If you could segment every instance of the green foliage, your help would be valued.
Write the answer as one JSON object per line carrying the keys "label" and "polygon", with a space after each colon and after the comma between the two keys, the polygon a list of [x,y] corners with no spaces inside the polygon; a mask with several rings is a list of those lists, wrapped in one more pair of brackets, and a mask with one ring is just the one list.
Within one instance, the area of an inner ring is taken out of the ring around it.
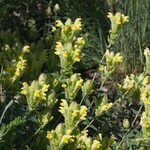
{"label": "green foliage", "polygon": [[[19,116],[14,119],[15,120],[9,121],[11,122],[7,125],[2,125],[0,129],[0,141],[1,145],[0,143],[1,147],[0,145],[1,149],[4,145],[4,148],[6,143],[6,146],[9,142],[8,137],[11,135],[13,135],[13,133],[17,132],[15,131],[17,127],[21,125],[25,122],[25,118],[19,117]],[[12,139],[12,141],[15,140],[15,137],[12,137],[11,141]]]}

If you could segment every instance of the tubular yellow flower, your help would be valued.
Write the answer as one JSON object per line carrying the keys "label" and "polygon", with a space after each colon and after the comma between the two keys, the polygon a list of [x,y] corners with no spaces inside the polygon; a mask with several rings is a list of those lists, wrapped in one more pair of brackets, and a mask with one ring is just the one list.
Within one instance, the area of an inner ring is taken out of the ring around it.
{"label": "tubular yellow flower", "polygon": [[47,92],[48,91],[49,85],[48,84],[44,84],[42,88],[42,92]]}
{"label": "tubular yellow flower", "polygon": [[107,16],[110,20],[118,25],[119,25],[123,24],[129,21],[129,17],[124,15],[124,14],[119,13],[121,12],[117,12],[114,16],[110,11]]}
{"label": "tubular yellow flower", "polygon": [[55,50],[56,50],[55,54],[58,55],[60,55],[63,50],[63,46],[61,42],[59,41],[57,42],[56,43]]}
{"label": "tubular yellow flower", "polygon": [[71,135],[63,135],[62,140],[61,138],[61,143],[66,144],[70,143],[68,142],[73,142],[74,141]]}
{"label": "tubular yellow flower", "polygon": [[107,17],[111,19],[113,16],[114,15],[110,12],[109,11]]}
{"label": "tubular yellow flower", "polygon": [[79,89],[77,88],[82,87],[83,81],[83,79],[81,79],[76,82],[75,89]]}
{"label": "tubular yellow flower", "polygon": [[10,46],[7,44],[6,43],[2,49],[6,51],[10,50]]}
{"label": "tubular yellow flower", "polygon": [[72,26],[72,30],[75,31],[83,30],[82,29],[81,18],[77,18]]}
{"label": "tubular yellow flower", "polygon": [[119,54],[121,53],[118,53],[114,56],[113,61],[115,63],[121,63],[123,59],[123,57]]}
{"label": "tubular yellow flower", "polygon": [[49,140],[51,140],[53,138],[53,134],[49,131],[48,130],[46,138]]}
{"label": "tubular yellow flower", "polygon": [[146,104],[150,105],[150,86],[148,85],[145,87],[140,88],[141,94],[140,95],[140,99]]}
{"label": "tubular yellow flower", "polygon": [[149,82],[149,78],[150,80],[149,76],[147,76],[143,79],[142,84],[142,85],[146,86]]}
{"label": "tubular yellow flower", "polygon": [[85,41],[83,37],[78,37],[80,38],[77,38],[76,44],[83,45],[85,45]]}
{"label": "tubular yellow flower", "polygon": [[75,49],[73,57],[73,59],[75,62],[79,62],[80,60],[81,50],[79,49]]}
{"label": "tubular yellow flower", "polygon": [[59,41],[57,42],[56,43],[56,50],[62,49],[63,47],[62,43]]}
{"label": "tubular yellow flower", "polygon": [[146,113],[144,111],[142,114],[140,125],[141,123],[142,127],[147,128],[149,128],[150,126],[149,122],[148,122]]}
{"label": "tubular yellow flower", "polygon": [[81,117],[79,118],[82,120],[86,120],[86,118],[85,118],[87,115],[87,107],[85,106],[81,106],[80,113]]}
{"label": "tubular yellow flower", "polygon": [[113,104],[114,103],[106,103],[106,104],[102,106],[101,111],[104,112],[111,108]]}
{"label": "tubular yellow flower", "polygon": [[63,27],[65,25],[59,20],[56,21],[56,26],[59,27]]}
{"label": "tubular yellow flower", "polygon": [[67,50],[66,52],[65,50],[63,53],[64,58],[67,58],[68,54]]}
{"label": "tubular yellow flower", "polygon": [[62,101],[60,104],[61,107],[64,107],[68,105],[66,100],[64,99],[60,100]]}
{"label": "tubular yellow flower", "polygon": [[91,147],[91,150],[99,150],[101,146],[100,142],[97,140],[93,140],[93,143]]}
{"label": "tubular yellow flower", "polygon": [[17,65],[17,68],[21,70],[23,70],[26,65],[27,61],[25,60],[20,60]]}
{"label": "tubular yellow flower", "polygon": [[29,52],[30,46],[26,45],[27,46],[24,46],[22,50],[24,53]]}
{"label": "tubular yellow flower", "polygon": [[21,92],[20,93],[24,95],[28,94],[27,93],[28,84],[25,82],[22,83],[23,87],[21,88]]}
{"label": "tubular yellow flower", "polygon": [[70,135],[72,131],[71,129],[68,129],[66,132],[67,135]]}
{"label": "tubular yellow flower", "polygon": [[34,95],[34,97],[38,97],[38,98],[42,97],[42,95],[40,90],[35,90]]}
{"label": "tubular yellow flower", "polygon": [[72,116],[76,117],[77,116],[78,116],[79,111],[78,110],[74,110],[72,114]]}
{"label": "tubular yellow flower", "polygon": [[105,70],[106,70],[106,66],[102,65],[99,67],[99,71],[102,72]]}

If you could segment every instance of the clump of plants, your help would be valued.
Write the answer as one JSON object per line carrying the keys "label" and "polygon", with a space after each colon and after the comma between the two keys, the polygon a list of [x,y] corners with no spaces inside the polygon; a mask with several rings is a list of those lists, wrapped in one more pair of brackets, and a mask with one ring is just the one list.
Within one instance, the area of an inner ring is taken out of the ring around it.
{"label": "clump of plants", "polygon": [[[50,52],[46,49],[43,48],[43,44],[41,42],[29,44],[21,44],[16,35],[16,41],[11,45],[5,43],[2,47],[1,50],[2,57],[0,57],[1,66],[0,81],[1,89],[0,93],[1,102],[0,106],[2,107],[1,111],[0,126],[1,124],[0,135],[0,149],[52,149],[57,150],[68,149],[77,150],[75,149],[95,150],[127,148],[135,146],[135,141],[138,141],[136,147],[141,146],[149,147],[149,138],[150,134],[149,119],[150,77],[149,79],[150,67],[150,51],[147,47],[144,52],[145,58],[146,58],[145,67],[142,73],[138,75],[130,75],[116,84],[117,95],[112,101],[107,93],[106,84],[111,80],[116,80],[117,71],[123,61],[123,57],[120,52],[115,54],[111,49],[118,39],[120,30],[124,24],[129,21],[129,17],[123,14],[118,12],[114,14],[110,12],[108,16],[111,22],[111,27],[108,39],[108,49],[106,50],[92,79],[87,79],[79,72],[74,71],[75,65],[78,65],[83,57],[82,49],[86,43],[85,39],[80,34],[82,27],[81,19],[77,18],[74,22],[70,18],[64,23],[60,20],[56,20],[52,27],[51,35],[53,35],[54,40]],[[131,124],[128,119],[124,118],[122,126],[125,128],[123,138],[119,139],[110,130],[110,133],[105,135],[104,128],[108,127],[102,126],[103,122],[102,117],[111,114],[127,98],[134,99],[135,96],[141,103],[141,105],[144,105],[144,110],[142,114],[141,121],[142,131],[140,133],[142,138],[138,135],[136,139],[133,139],[129,146],[126,139],[133,129],[136,120],[141,111],[143,106],[140,107]],[[56,60],[54,64],[49,63],[49,59]],[[98,87],[95,88],[95,81],[100,83]],[[40,48],[44,51],[37,52],[33,51]],[[53,72],[50,68],[54,65],[56,66]],[[7,35],[9,31],[2,33]],[[99,93],[94,93],[96,89]],[[54,8],[59,8],[58,5]],[[100,77],[96,78],[97,74]],[[42,69],[47,67],[47,69]]]}

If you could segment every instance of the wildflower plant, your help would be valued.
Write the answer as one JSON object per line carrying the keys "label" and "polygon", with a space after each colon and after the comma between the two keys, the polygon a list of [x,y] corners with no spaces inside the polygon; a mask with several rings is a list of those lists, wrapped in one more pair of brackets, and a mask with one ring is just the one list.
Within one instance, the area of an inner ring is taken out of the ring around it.
{"label": "wildflower plant", "polygon": [[46,95],[47,90],[48,92],[49,84],[46,83],[46,76],[43,74],[41,74],[38,80],[39,81],[32,81],[31,85],[29,85],[25,82],[23,83],[23,87],[21,89],[21,94],[25,95],[25,98],[26,96],[29,111],[31,111],[35,109],[39,104],[40,102],[45,101],[46,101],[47,98]]}
{"label": "wildflower plant", "polygon": [[[1,73],[1,78],[2,82],[7,81],[9,81],[9,84],[11,84],[20,78],[23,74],[27,66],[27,59],[25,57],[26,53],[30,53],[29,52],[30,47],[28,45],[24,46],[20,52],[19,53],[16,49],[17,55],[18,56],[13,59],[13,56],[12,57],[10,61],[11,61],[11,64],[9,64],[10,62],[7,63],[8,60],[4,61],[3,65],[4,67]],[[7,51],[8,56],[9,55],[13,55],[11,53],[14,53],[11,51],[15,51],[15,48],[17,49],[17,47],[15,47],[10,48],[10,46],[6,44],[2,47],[2,51]]]}
{"label": "wildflower plant", "polygon": [[82,28],[81,22],[79,17],[78,19],[76,19],[74,23],[70,20],[72,19],[67,19],[67,20],[64,25],[60,20],[57,20],[56,23],[56,27],[53,27],[53,31],[56,32],[57,32],[58,28],[60,30],[59,35],[60,36],[59,41],[56,42],[55,51],[56,49],[55,54],[59,56],[60,60],[61,72],[61,74],[66,75],[71,75],[72,73],[72,69],[73,65],[75,62],[79,62],[81,57],[81,49],[85,43],[85,39],[84,41],[83,37],[76,37],[77,34]]}
{"label": "wildflower plant", "polygon": [[83,80],[80,76],[80,74],[73,74],[71,77],[66,80],[66,83],[62,84],[63,89],[64,87],[65,93],[65,98],[69,101],[71,101],[75,99],[75,97],[80,89],[81,89],[83,84]]}
{"label": "wildflower plant", "polygon": [[124,15],[125,14],[123,14],[119,12],[117,12],[114,14],[110,12],[109,12],[107,16],[110,20],[111,22],[111,28],[109,32],[110,32],[110,35],[108,39],[109,43],[109,46],[114,45],[114,44],[118,38],[118,36],[120,29],[121,28],[123,24],[127,23],[129,21],[129,17]]}
{"label": "wildflower plant", "polygon": [[[63,24],[60,20],[56,21],[56,27],[59,27],[60,39],[56,44],[55,49],[55,54],[59,56],[61,69],[60,74],[61,80],[59,80],[60,84],[61,84],[64,91],[64,99],[61,99],[59,110],[59,112],[63,115],[64,119],[64,123],[59,123],[54,130],[48,131],[47,134],[47,138],[49,141],[50,145],[50,149],[60,149],[60,150],[64,148],[67,149],[84,149],[93,150],[100,149],[101,147],[101,141],[92,138],[88,136],[87,131],[88,130],[80,130],[78,125],[83,123],[82,122],[86,121],[88,117],[88,109],[86,105],[82,105],[85,99],[85,97],[87,97],[92,93],[92,89],[93,81],[91,80],[84,81],[81,77],[81,73],[73,73],[73,67],[72,69],[74,63],[80,61],[81,54],[81,50],[82,46],[86,43],[82,37],[77,37],[77,32],[81,30],[81,24],[80,19],[76,19],[74,23],[69,19]],[[82,92],[82,99],[78,100],[80,104],[77,103],[77,94],[78,96],[80,89]],[[110,107],[108,108],[104,108],[101,114],[107,111]],[[58,28],[53,28],[54,32],[57,32]],[[113,63],[119,62],[115,60],[114,59]],[[107,105],[106,103],[103,105]],[[97,112],[99,111],[98,109]]]}
{"label": "wildflower plant", "polygon": [[104,83],[105,82],[106,82],[109,77],[113,74],[117,66],[121,63],[122,63],[123,59],[123,58],[120,53],[114,54],[115,53],[111,51],[111,52],[108,50],[107,49],[104,55],[105,63],[105,65],[101,64],[100,63],[99,70],[99,71],[101,75],[102,81],[103,81],[102,86]]}
{"label": "wildflower plant", "polygon": [[93,141],[89,136],[88,138],[87,130],[84,130],[80,132],[77,127],[77,126],[81,121],[86,120],[87,112],[87,108],[86,106],[82,106],[80,107],[77,103],[73,102],[69,105],[68,104],[66,100],[62,100],[62,101],[60,104],[60,110],[59,110],[63,116],[64,116],[65,120],[63,124],[58,124],[58,126],[54,129],[56,130],[48,131],[47,134],[47,139],[49,140],[50,144],[50,149],[54,149],[60,150],[64,148],[64,147],[67,149],[78,149],[97,150],[101,148],[101,142],[95,139]]}

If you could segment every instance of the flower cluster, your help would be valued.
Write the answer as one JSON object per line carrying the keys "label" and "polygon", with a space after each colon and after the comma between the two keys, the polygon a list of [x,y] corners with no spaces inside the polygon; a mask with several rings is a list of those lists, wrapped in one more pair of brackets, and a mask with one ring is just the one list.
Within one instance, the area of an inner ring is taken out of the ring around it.
{"label": "flower cluster", "polygon": [[24,54],[29,52],[30,47],[27,45],[23,47],[22,50],[21,54],[20,54],[18,62],[16,63],[15,70],[13,77],[11,78],[12,82],[12,83],[22,75],[25,69],[27,64],[27,60],[24,59]]}
{"label": "flower cluster", "polygon": [[50,143],[51,150],[52,149],[56,150],[60,150],[65,146],[63,145],[68,145],[66,144],[74,142],[74,137],[72,134],[71,136],[72,130],[68,129],[68,130],[66,129],[64,124],[58,124],[58,126],[54,129],[56,130],[49,131],[47,132],[47,136],[46,136]]}
{"label": "flower cluster", "polygon": [[[99,150],[102,146],[100,142],[101,141],[95,140],[97,139],[92,140],[92,138],[88,137],[88,135],[87,130],[84,130],[78,133],[79,134],[74,134],[73,130],[65,128],[65,124],[59,124],[56,128],[55,130],[49,131],[47,133],[47,139],[49,140],[50,144],[50,148],[56,150],[54,149],[61,150],[64,148],[65,145],[67,148],[67,145],[69,149],[71,148],[75,149],[92,150]],[[78,132],[77,130],[76,133]],[[69,146],[72,145],[71,147]]]}
{"label": "flower cluster", "polygon": [[88,131],[87,130],[83,130],[80,134],[77,135],[77,147],[78,149],[91,150],[100,150],[102,145],[101,145],[100,141],[99,141],[95,139],[93,140],[89,137],[88,136],[88,132],[87,134]]}
{"label": "flower cluster", "polygon": [[66,80],[66,83],[62,84],[62,86],[65,90],[65,98],[69,101],[75,100],[74,99],[75,97],[78,92],[81,88],[83,84],[83,79],[81,78],[79,73],[75,73],[77,74],[74,74],[69,78]]}
{"label": "flower cluster", "polygon": [[60,104],[60,105],[59,109],[60,108],[59,112],[61,112],[65,119],[65,126],[68,128],[73,128],[78,125],[78,123],[84,120],[86,120],[87,112],[87,107],[83,105],[84,106],[79,107],[79,105],[75,102],[71,102],[71,103],[69,106],[66,100],[64,98]]}
{"label": "flower cluster", "polygon": [[117,12],[114,16],[110,11],[107,16],[111,21],[112,22],[113,22],[118,25],[124,24],[125,23],[129,21],[129,17],[124,15],[124,14],[119,13],[121,12]]}
{"label": "flower cluster", "polygon": [[109,40],[110,45],[113,45],[118,37],[118,34],[122,25],[129,21],[129,17],[124,15],[125,14],[120,14],[122,13],[118,12],[114,15],[110,12],[109,12],[107,17],[110,19],[111,23],[110,36],[108,40]]}
{"label": "flower cluster", "polygon": [[[75,62],[79,62],[81,57],[81,49],[84,45],[85,43],[85,39],[84,41],[83,37],[76,37],[76,31],[80,31],[81,29],[81,19],[76,19],[74,23],[72,23],[71,19],[68,19],[64,24],[59,20],[56,21],[56,27],[57,27],[60,28],[60,40],[56,42],[55,51],[56,49],[55,54],[59,56],[60,60],[61,68],[61,73],[64,74],[69,74],[69,76],[72,72],[72,66]],[[56,30],[56,28],[55,27],[55,32]],[[53,29],[54,31],[54,28]]]}
{"label": "flower cluster", "polygon": [[141,74],[138,76],[133,75],[135,74],[131,74],[129,77],[128,74],[124,80],[122,87],[124,89],[127,91],[130,91],[128,90],[133,91],[134,91],[141,88],[143,86],[147,85],[147,83],[148,83],[150,79],[149,80],[149,76],[145,76],[144,74]]}
{"label": "flower cluster", "polygon": [[64,25],[60,20],[57,20],[56,23],[56,27],[60,27],[62,29],[62,33],[64,33],[71,29],[73,31],[78,31],[82,30],[81,18],[77,18],[73,24],[70,18],[68,18],[66,22],[65,23]]}
{"label": "flower cluster", "polygon": [[95,115],[98,116],[102,115],[104,113],[110,109],[113,105],[113,104],[111,101],[109,104],[107,97],[108,96],[104,96],[101,102],[100,100],[96,105],[95,103]]}
{"label": "flower cluster", "polygon": [[114,71],[117,65],[119,65],[123,60],[123,58],[120,53],[114,54],[114,52],[111,52],[108,50],[107,49],[104,56],[106,60],[106,65],[100,65],[99,70],[99,71],[101,75],[102,81],[105,81]]}
{"label": "flower cluster", "polygon": [[22,90],[21,93],[22,94],[26,96],[28,106],[29,110],[34,110],[38,105],[40,101],[45,100],[46,100],[46,93],[48,90],[49,86],[50,85],[46,84],[46,76],[45,74],[41,74],[38,81],[32,81],[31,85],[30,86],[25,82],[23,83],[23,87],[20,89]]}

